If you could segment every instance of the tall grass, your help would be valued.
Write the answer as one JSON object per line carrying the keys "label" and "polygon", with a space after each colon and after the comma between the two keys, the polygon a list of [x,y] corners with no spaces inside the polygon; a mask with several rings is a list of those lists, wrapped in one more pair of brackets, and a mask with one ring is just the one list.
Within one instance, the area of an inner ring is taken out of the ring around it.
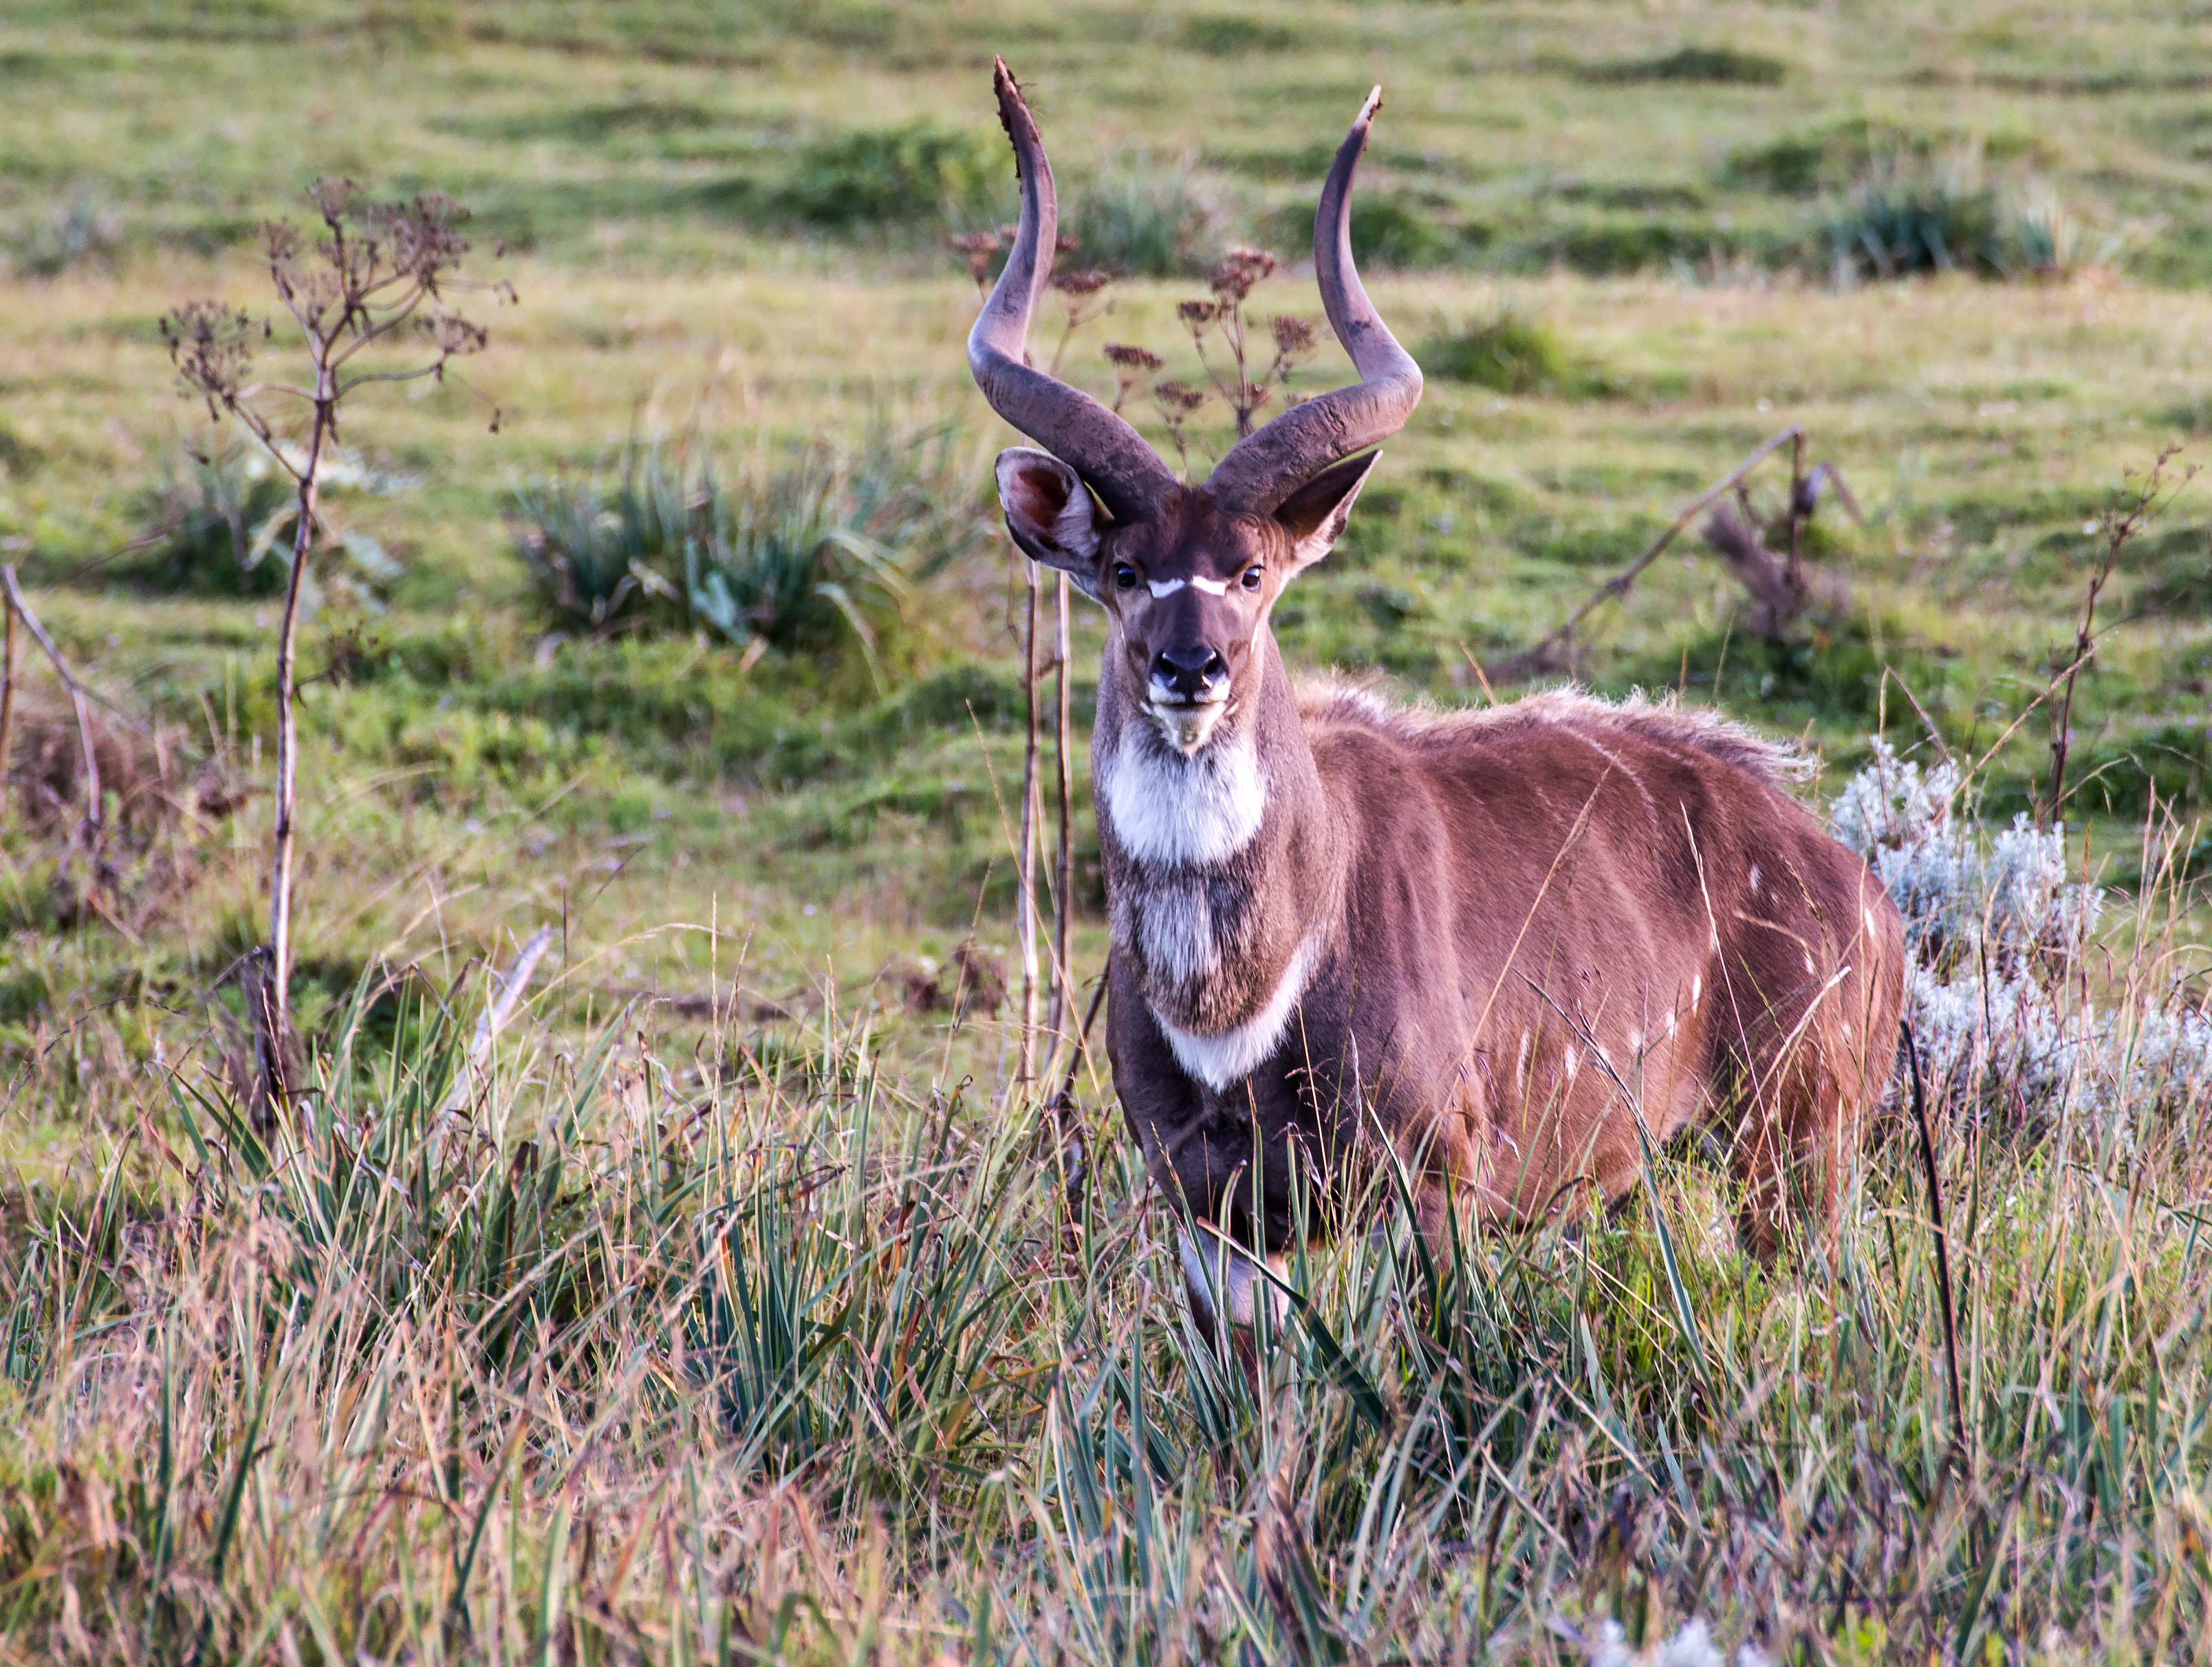
{"label": "tall grass", "polygon": [[1131,155],[1112,164],[1075,194],[1066,227],[1084,265],[1129,276],[1155,277],[1189,276],[1206,271],[1219,254],[1224,239],[1224,215],[1219,205],[1202,192],[1188,162],[1163,167]]}
{"label": "tall grass", "polygon": [[[2197,1493],[2212,1460],[2212,1283],[2203,1248],[2202,1081],[2149,1118],[2107,1096],[2021,1075],[2034,1118],[1958,1114],[1942,1144],[1959,1278],[1966,1428],[1951,1428],[1939,1358],[1940,1296],[1902,1127],[1875,1130],[1838,1241],[1768,1270],[1734,1249],[1724,1184],[1691,1154],[1659,1154],[1621,1210],[1525,1235],[1422,1240],[1387,1167],[1352,1213],[1372,1228],[1292,1261],[1279,1326],[1265,1305],[1249,1374],[1184,1318],[1171,1215],[1113,1132],[1073,1219],[1047,1163],[1045,1114],[969,1084],[889,1077],[857,1013],[767,1048],[719,1021],[691,1059],[661,1058],[628,1017],[578,1053],[526,1042],[481,1072],[460,1069],[474,998],[409,976],[389,1042],[364,1040],[386,982],[364,980],[293,1126],[263,1136],[211,1086],[179,1078],[119,1124],[98,1175],[21,1215],[0,1258],[0,1590],[6,1651],[105,1659],[990,1660],[1585,1660],[1670,1645],[1669,1659],[2044,1658],[2047,1637],[2168,1660],[2199,1651],[2212,1607]],[[2173,949],[2150,916],[2130,923],[2123,969],[2166,967]]]}

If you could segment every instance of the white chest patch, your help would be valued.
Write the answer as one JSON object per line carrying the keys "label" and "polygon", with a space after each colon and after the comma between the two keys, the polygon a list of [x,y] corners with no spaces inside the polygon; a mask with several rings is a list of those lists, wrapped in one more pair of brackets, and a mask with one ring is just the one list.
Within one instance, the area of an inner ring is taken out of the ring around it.
{"label": "white chest patch", "polygon": [[1110,756],[1094,761],[1103,803],[1121,846],[1135,859],[1151,864],[1197,868],[1218,864],[1243,848],[1258,833],[1266,809],[1266,785],[1250,739],[1232,735],[1188,758],[1170,750],[1134,720],[1126,724]]}
{"label": "white chest patch", "polygon": [[1184,1030],[1154,1014],[1179,1064],[1189,1075],[1221,1093],[1249,1074],[1274,1053],[1283,1037],[1294,1009],[1304,993],[1319,955],[1318,935],[1307,937],[1293,953],[1279,985],[1260,1012],[1244,1024],[1222,1033],[1209,1034]]}

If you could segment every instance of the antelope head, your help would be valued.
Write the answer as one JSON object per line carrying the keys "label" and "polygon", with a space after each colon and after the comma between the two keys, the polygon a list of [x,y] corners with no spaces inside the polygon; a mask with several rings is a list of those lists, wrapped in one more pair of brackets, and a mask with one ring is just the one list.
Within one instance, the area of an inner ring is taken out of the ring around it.
{"label": "antelope head", "polygon": [[1329,552],[1378,453],[1370,449],[1403,427],[1421,393],[1421,372],[1379,319],[1358,279],[1349,242],[1350,191],[1381,94],[1371,93],[1336,157],[1321,197],[1315,228],[1315,274],[1328,317],[1363,380],[1290,409],[1237,445],[1200,487],[1183,484],[1127,421],[1083,392],[1031,367],[1024,350],[1031,315],[1057,245],[1057,199],[1042,138],[1003,59],[994,75],[1000,115],[1015,149],[1022,191],[1020,220],[1007,263],[968,341],[969,367],[998,414],[1045,448],[1011,447],[996,459],[998,486],[1011,535],[1032,560],[1066,573],[1109,614],[1109,669],[1176,751],[1191,756],[1257,694],[1270,609],[1291,577]]}

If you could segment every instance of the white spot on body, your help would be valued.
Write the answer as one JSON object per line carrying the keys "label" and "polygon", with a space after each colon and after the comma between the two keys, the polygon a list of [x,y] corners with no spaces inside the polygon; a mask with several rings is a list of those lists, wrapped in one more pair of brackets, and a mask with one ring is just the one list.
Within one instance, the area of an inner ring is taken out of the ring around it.
{"label": "white spot on body", "polygon": [[1693,974],[1690,1006],[1692,1012],[1697,1011],[1701,997],[1701,974]]}
{"label": "white spot on body", "polygon": [[1565,1053],[1564,1069],[1566,1082],[1571,1085],[1575,1080],[1578,1071],[1579,1057],[1577,1052],[1571,1049]]}
{"label": "white spot on body", "polygon": [[1755,863],[1751,865],[1748,875],[1748,885],[1751,894],[1755,897],[1759,894],[1760,877],[1759,866]]}
{"label": "white spot on body", "polygon": [[1522,1087],[1525,1082],[1531,1044],[1531,1034],[1525,1028],[1522,1034],[1517,1055],[1515,1076],[1516,1088]]}
{"label": "white spot on body", "polygon": [[1117,744],[1100,755],[1096,767],[1101,794],[1118,841],[1131,856],[1147,864],[1189,867],[1216,866],[1243,849],[1258,832],[1265,813],[1267,793],[1255,750],[1248,738],[1232,737],[1224,744],[1187,756],[1167,751],[1135,724],[1124,724]]}

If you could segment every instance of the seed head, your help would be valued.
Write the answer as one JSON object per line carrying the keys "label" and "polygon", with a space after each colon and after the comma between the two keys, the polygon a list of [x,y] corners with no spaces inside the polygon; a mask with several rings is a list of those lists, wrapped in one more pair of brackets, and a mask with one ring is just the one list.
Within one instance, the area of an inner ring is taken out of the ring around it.
{"label": "seed head", "polygon": [[1152,396],[1170,423],[1181,421],[1204,403],[1206,397],[1203,391],[1179,380],[1165,380],[1154,385]]}
{"label": "seed head", "polygon": [[1102,349],[1103,357],[1119,370],[1147,375],[1163,367],[1165,361],[1162,357],[1139,345],[1109,342]]}
{"label": "seed head", "polygon": [[1224,305],[1232,306],[1241,304],[1256,285],[1273,273],[1277,264],[1276,258],[1267,251],[1242,246],[1231,248],[1209,276],[1209,288]]}
{"label": "seed head", "polygon": [[1316,340],[1316,326],[1310,319],[1293,315],[1275,315],[1270,320],[1271,333],[1278,354],[1286,359],[1309,353],[1314,349]]}

